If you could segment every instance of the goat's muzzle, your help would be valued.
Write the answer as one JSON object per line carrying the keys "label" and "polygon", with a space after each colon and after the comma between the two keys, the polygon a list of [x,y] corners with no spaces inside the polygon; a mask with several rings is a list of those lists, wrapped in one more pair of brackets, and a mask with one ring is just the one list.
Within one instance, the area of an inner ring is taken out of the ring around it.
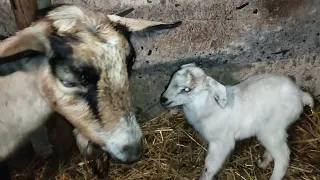
{"label": "goat's muzzle", "polygon": [[121,160],[111,155],[112,160],[116,162],[117,163],[121,164],[125,164],[129,165],[134,163],[141,159],[142,154],[143,150],[143,148],[141,144],[135,144],[133,145],[128,145],[124,146],[122,150],[123,152],[124,153],[128,155],[126,159],[125,160]]}
{"label": "goat's muzzle", "polygon": [[173,102],[169,102],[167,97],[166,99],[166,97],[162,95],[160,98],[160,103],[163,107],[168,108],[168,106]]}

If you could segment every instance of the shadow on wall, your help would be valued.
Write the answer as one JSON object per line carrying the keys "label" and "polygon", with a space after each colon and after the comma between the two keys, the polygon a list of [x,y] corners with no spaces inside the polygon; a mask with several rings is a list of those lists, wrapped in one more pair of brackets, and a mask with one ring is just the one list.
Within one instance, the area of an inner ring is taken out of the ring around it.
{"label": "shadow on wall", "polygon": [[307,55],[320,55],[320,19],[315,16],[309,16],[309,17],[294,21],[283,21],[273,29],[268,30],[268,29],[261,27],[257,27],[248,31],[245,37],[245,41],[237,44],[229,44],[226,48],[212,52],[202,52],[187,56],[182,57],[178,57],[175,61],[171,62],[147,66],[142,67],[134,70],[134,75],[138,76],[147,75],[154,75],[158,73],[162,74],[163,73],[171,72],[179,66],[186,63],[197,62],[198,64],[208,68],[225,64],[240,64],[264,61],[268,61],[288,59],[292,59]]}

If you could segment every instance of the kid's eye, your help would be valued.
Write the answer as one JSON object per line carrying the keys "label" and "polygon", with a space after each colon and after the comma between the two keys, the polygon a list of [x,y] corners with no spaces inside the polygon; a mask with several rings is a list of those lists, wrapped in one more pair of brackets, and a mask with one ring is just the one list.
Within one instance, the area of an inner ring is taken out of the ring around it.
{"label": "kid's eye", "polygon": [[183,92],[190,92],[191,90],[191,89],[187,87],[181,90]]}

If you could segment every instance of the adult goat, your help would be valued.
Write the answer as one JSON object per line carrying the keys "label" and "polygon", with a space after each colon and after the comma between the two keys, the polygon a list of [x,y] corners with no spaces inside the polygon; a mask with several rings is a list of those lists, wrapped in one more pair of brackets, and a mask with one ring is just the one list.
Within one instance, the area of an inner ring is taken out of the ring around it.
{"label": "adult goat", "polygon": [[0,161],[9,156],[36,129],[43,125],[50,114],[56,112],[65,117],[77,130],[82,135],[108,153],[117,161],[124,163],[132,163],[139,159],[142,149],[141,140],[142,134],[133,112],[131,96],[129,90],[128,75],[125,61],[132,56],[132,47],[128,38],[136,32],[142,31],[147,32],[173,28],[178,26],[180,22],[170,24],[159,22],[126,18],[115,15],[104,15],[79,6],[71,5],[61,5],[51,9],[41,18],[28,27],[0,43],[0,105]]}

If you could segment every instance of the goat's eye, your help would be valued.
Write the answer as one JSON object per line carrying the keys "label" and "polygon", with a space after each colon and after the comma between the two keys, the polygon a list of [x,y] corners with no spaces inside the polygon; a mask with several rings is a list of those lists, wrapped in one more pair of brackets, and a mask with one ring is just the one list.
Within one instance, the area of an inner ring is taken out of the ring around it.
{"label": "goat's eye", "polygon": [[62,83],[65,87],[70,88],[77,86],[77,83],[65,81],[62,81]]}
{"label": "goat's eye", "polygon": [[185,92],[189,92],[191,89],[187,87],[182,90]]}

